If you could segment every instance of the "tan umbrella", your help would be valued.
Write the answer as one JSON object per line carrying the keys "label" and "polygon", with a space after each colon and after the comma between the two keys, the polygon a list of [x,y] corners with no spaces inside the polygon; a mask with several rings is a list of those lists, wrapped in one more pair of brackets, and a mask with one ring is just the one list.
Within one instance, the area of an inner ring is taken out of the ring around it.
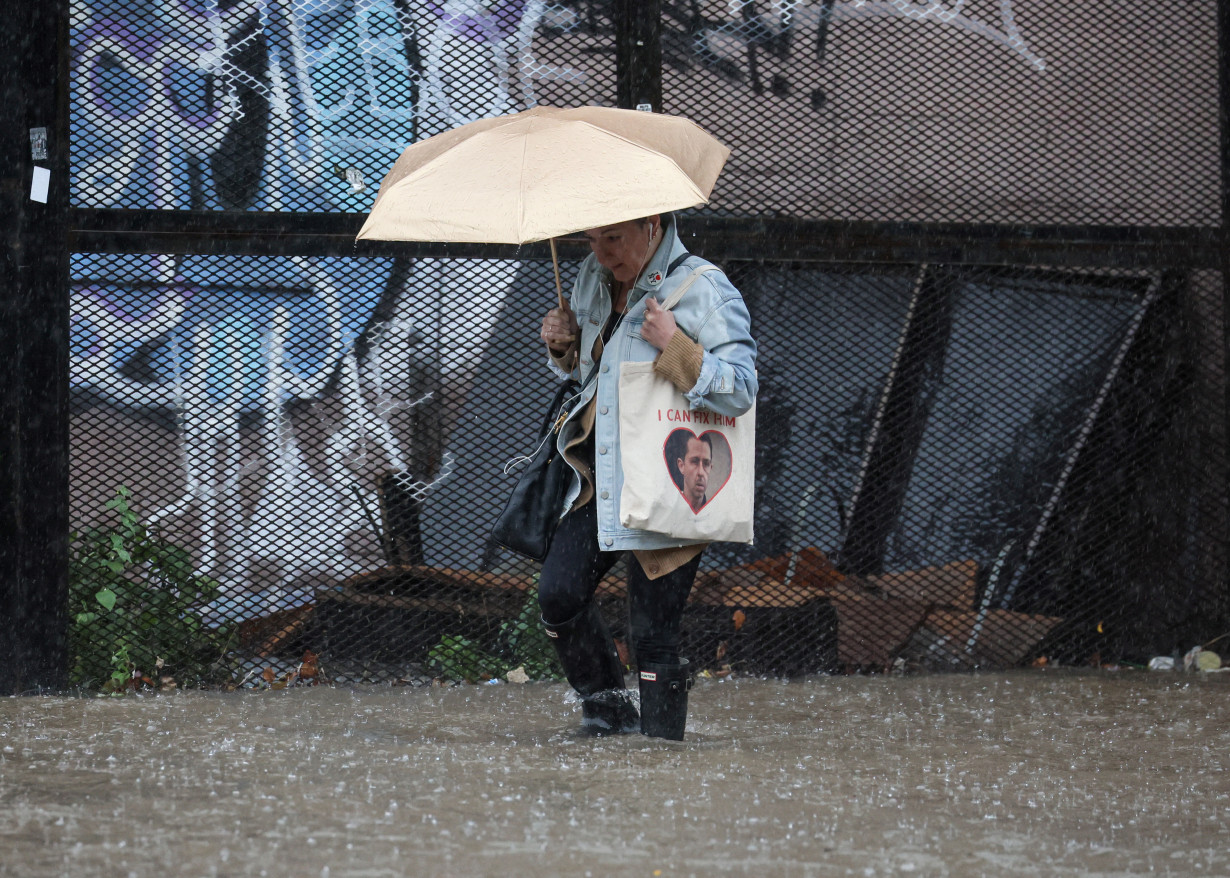
{"label": "tan umbrella", "polygon": [[[555,236],[705,203],[730,151],[696,125],[683,118],[636,111],[596,107],[565,109],[539,107],[516,114],[479,120],[421,141],[407,148],[383,180],[374,206],[358,235],[358,239],[521,244],[551,238],[553,258]],[[556,262],[557,292],[563,302]]]}

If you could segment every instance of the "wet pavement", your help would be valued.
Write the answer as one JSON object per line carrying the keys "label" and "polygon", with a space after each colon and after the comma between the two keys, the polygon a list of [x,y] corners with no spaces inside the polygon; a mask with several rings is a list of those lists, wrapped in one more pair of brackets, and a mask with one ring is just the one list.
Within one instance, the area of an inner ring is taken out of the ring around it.
{"label": "wet pavement", "polygon": [[117,698],[0,698],[0,876],[647,876],[1078,876],[1230,875],[1230,674],[1049,670],[997,674],[701,680],[693,691],[687,741],[665,742],[633,736],[585,740],[573,731],[580,714],[563,684],[462,686],[453,688],[319,687],[272,692],[197,693]]}

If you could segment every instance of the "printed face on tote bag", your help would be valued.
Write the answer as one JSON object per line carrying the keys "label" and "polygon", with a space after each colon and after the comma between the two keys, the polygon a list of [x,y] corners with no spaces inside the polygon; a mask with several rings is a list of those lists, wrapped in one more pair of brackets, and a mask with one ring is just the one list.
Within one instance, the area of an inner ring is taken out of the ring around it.
{"label": "printed face on tote bag", "polygon": [[663,446],[663,456],[669,478],[695,515],[717,496],[729,480],[732,472],[732,454],[727,438],[718,431],[705,431],[698,434],[689,429],[679,428],[668,434]]}

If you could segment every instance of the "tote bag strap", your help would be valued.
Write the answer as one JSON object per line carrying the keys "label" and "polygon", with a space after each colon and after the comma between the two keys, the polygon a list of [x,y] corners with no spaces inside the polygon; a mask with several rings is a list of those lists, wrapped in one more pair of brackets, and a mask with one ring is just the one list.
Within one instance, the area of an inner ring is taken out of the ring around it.
{"label": "tote bag strap", "polygon": [[674,292],[661,304],[661,308],[668,311],[674,308],[697,278],[704,273],[711,271],[719,270],[717,266],[707,263],[699,266],[691,272]]}

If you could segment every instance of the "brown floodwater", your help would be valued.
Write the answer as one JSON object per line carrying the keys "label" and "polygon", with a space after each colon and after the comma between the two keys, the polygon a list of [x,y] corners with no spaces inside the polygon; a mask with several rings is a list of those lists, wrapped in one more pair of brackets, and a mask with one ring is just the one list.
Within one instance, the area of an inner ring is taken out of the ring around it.
{"label": "brown floodwater", "polygon": [[0,876],[663,876],[1006,876],[1230,875],[1230,674],[1038,670],[997,674],[701,680],[693,691],[687,740],[667,743],[635,735],[589,740],[573,732],[580,712],[564,684],[493,685],[446,688],[338,687],[112,698],[29,697],[0,699]]}

